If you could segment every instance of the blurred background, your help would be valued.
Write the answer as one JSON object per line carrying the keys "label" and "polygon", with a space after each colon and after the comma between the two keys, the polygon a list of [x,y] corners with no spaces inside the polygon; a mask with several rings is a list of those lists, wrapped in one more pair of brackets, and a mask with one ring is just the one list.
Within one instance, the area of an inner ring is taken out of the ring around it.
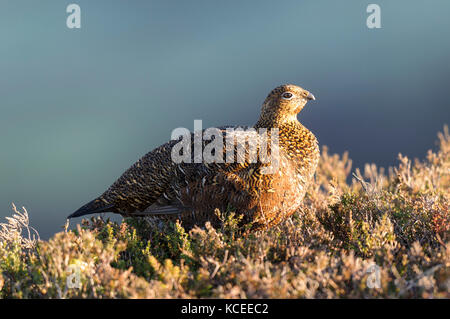
{"label": "blurred background", "polygon": [[[204,127],[232,124],[252,125],[257,119],[261,104],[270,90],[282,83],[295,83],[313,92],[318,100],[310,103],[299,115],[299,120],[316,134],[321,145],[328,145],[331,153],[349,152],[356,168],[369,162],[386,167],[397,164],[397,153],[423,159],[428,149],[435,146],[436,134],[450,118],[450,0],[422,0],[374,1],[381,6],[381,29],[368,29],[366,25],[368,1],[226,1],[196,0],[187,1],[59,0],[36,1],[0,0],[0,221],[11,214],[11,201],[28,209],[32,223],[44,240],[61,229],[67,215],[88,201],[99,195],[127,168],[148,151],[170,139],[171,131],[178,126],[193,129],[193,119],[202,119]],[[68,29],[66,8],[72,1],[81,7],[81,29]]]}

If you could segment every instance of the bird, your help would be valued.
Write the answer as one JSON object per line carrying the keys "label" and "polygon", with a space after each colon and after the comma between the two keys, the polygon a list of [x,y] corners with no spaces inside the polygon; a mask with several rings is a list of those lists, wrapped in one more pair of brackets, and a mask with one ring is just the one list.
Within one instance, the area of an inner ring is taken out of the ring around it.
{"label": "bird", "polygon": [[[68,219],[86,215],[107,212],[117,213],[125,217],[147,217],[154,220],[165,221],[178,221],[187,229],[210,222],[214,226],[220,226],[222,222],[217,212],[232,212],[241,217],[240,226],[249,225],[250,231],[269,229],[290,217],[301,205],[308,186],[313,180],[320,156],[318,141],[314,134],[298,121],[297,116],[309,101],[316,100],[312,93],[294,84],[283,84],[272,90],[267,96],[262,105],[259,118],[253,126],[224,126],[217,128],[214,136],[209,139],[204,138],[208,130],[196,131],[180,136],[152,150],[137,161],[116,180],[103,194],[84,205],[69,216]],[[198,146],[199,139],[201,151],[205,151],[216,142],[210,153],[216,161],[199,160],[187,152]],[[230,146],[217,143],[221,134],[226,141],[233,141]],[[254,158],[255,151],[262,153],[263,148],[267,155]],[[174,154],[183,155],[184,161],[174,160]],[[188,147],[180,153],[180,144]]]}

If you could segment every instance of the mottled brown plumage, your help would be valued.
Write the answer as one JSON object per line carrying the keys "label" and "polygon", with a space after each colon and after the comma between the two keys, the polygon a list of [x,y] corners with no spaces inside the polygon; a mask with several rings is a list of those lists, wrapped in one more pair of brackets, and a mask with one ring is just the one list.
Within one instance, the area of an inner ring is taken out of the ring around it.
{"label": "mottled brown plumage", "polygon": [[[191,157],[191,163],[177,163],[172,160],[173,147],[182,139],[171,141],[158,147],[144,156],[131,167],[105,192],[101,196],[85,205],[68,218],[102,212],[113,212],[128,216],[148,216],[161,219],[181,220],[183,225],[188,228],[209,221],[216,225],[220,222],[213,210],[217,208],[222,211],[231,210],[244,216],[243,223],[252,223],[252,229],[264,229],[277,224],[289,216],[298,209],[305,194],[307,186],[311,182],[319,159],[319,149],[316,137],[295,118],[308,101],[315,98],[309,92],[295,85],[283,85],[274,89],[264,101],[259,119],[253,128],[256,130],[265,128],[269,137],[276,136],[269,129],[278,129],[279,143],[278,169],[274,169],[270,175],[263,171],[275,163],[267,163],[258,158],[257,162],[249,162],[250,151],[247,147],[243,156],[233,155],[234,162],[230,163],[224,146],[214,150],[213,154],[224,162],[205,163],[207,162],[194,163],[194,153]],[[230,131],[230,127],[223,127],[218,129],[226,138],[235,139],[234,151],[243,146],[248,146],[246,140],[253,142],[259,152],[264,146],[262,136],[246,130],[242,131]],[[191,133],[190,139],[191,149],[196,136],[202,136],[203,132]],[[267,148],[269,155],[275,154],[276,149],[269,144]],[[203,141],[202,145],[203,149],[212,141]]]}

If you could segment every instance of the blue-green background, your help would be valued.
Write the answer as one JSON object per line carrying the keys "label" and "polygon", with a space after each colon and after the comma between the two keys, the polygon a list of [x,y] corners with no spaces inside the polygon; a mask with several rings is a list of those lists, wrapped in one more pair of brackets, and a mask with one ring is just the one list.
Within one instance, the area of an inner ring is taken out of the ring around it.
{"label": "blue-green background", "polygon": [[395,165],[398,152],[414,157],[423,157],[436,140],[436,134],[450,118],[450,0],[416,0],[376,1],[382,8],[382,29],[371,30],[366,27],[368,1],[248,1],[172,1],[78,0],[82,13],[82,28],[74,31],[66,27],[66,6],[72,2],[57,0],[30,1],[16,0],[0,0],[0,219],[11,214],[10,202],[27,207],[33,224],[45,239],[58,230],[68,214],[106,189],[125,169],[146,152],[169,139],[173,128],[182,126],[193,129],[193,119],[203,119],[204,127],[228,124],[252,124],[256,121],[261,103],[272,88],[286,82],[298,84],[314,93],[318,100],[308,105],[298,118],[333,152],[349,151],[355,165],[360,167],[367,161],[383,166]]}

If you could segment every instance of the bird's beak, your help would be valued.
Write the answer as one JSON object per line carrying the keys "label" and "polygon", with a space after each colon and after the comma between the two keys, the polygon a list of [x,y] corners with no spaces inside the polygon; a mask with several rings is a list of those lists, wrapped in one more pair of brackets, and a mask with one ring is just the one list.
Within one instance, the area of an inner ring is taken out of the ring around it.
{"label": "bird's beak", "polygon": [[308,94],[306,98],[309,100],[316,100],[315,96],[311,93],[309,91]]}

